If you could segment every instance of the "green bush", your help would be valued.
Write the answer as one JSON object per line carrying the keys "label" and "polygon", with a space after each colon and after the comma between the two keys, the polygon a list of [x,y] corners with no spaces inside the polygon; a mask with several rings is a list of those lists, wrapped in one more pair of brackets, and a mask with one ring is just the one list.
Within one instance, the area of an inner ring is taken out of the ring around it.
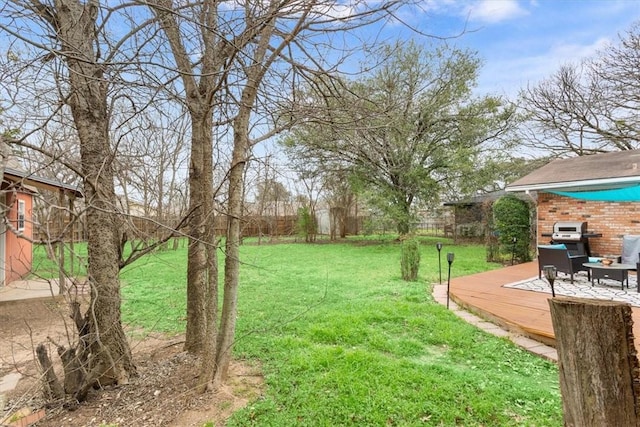
{"label": "green bush", "polygon": [[509,254],[513,253],[516,258],[523,262],[531,261],[530,237],[531,212],[529,204],[513,195],[508,195],[500,198],[493,205],[493,221],[502,254]]}
{"label": "green bush", "polygon": [[314,217],[307,206],[298,209],[297,221],[296,226],[298,235],[304,238],[306,242],[311,242],[315,241],[316,236],[317,232],[317,225],[316,221]]}
{"label": "green bush", "polygon": [[402,279],[406,281],[417,281],[420,262],[420,258],[419,243],[417,239],[413,238],[409,238],[403,241],[401,249],[401,269]]}

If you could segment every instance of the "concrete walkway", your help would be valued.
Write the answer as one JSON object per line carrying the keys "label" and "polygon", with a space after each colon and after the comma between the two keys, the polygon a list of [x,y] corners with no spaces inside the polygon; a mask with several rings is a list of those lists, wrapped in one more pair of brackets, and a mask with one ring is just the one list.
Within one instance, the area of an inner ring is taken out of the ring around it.
{"label": "concrete walkway", "polygon": [[[3,302],[42,298],[49,298],[59,296],[59,283],[58,279],[34,279],[30,280],[20,280],[12,282],[6,286],[0,287],[0,304]],[[85,291],[83,284],[78,289],[69,278],[66,282],[66,286],[71,293],[84,293]]]}
{"label": "concrete walkway", "polygon": [[[43,279],[36,280],[21,280],[12,282],[6,286],[0,287],[0,314],[6,314],[9,306],[13,307],[14,311],[16,306],[20,307],[21,302],[26,300],[35,301],[41,300],[45,303],[53,298],[64,298],[59,293],[58,279],[47,280]],[[14,389],[22,377],[20,372],[13,370],[0,377],[0,426],[4,426],[7,418],[3,418],[3,412],[6,406],[6,394]],[[21,417],[21,421],[25,420],[34,419],[30,422],[36,422],[38,418],[33,418],[35,414],[29,413]],[[72,294],[78,290],[69,279],[67,286]],[[4,361],[0,360],[0,369],[6,372],[5,369]],[[38,417],[42,417],[44,413],[37,413]],[[80,289],[78,293],[83,293],[85,289]],[[26,424],[14,424],[17,425],[28,425]],[[22,413],[24,408],[18,412]]]}
{"label": "concrete walkway", "polygon": [[[557,362],[558,358],[556,349],[529,338],[508,331],[498,326],[462,309],[453,301],[449,299],[449,309],[454,312],[457,316],[471,324],[495,336],[508,338],[517,345],[530,352],[553,362]],[[436,284],[433,288],[433,298],[439,303],[446,306],[447,302],[447,288],[446,284],[442,285]]]}

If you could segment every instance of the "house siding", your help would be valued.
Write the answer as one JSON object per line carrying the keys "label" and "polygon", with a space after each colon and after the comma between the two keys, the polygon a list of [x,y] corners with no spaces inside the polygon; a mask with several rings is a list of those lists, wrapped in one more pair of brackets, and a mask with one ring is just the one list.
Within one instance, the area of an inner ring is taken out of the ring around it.
{"label": "house siding", "polygon": [[10,207],[7,217],[13,229],[16,230],[18,225],[18,200],[24,201],[25,205],[25,213],[24,230],[18,235],[13,231],[7,229],[5,244],[5,284],[22,278],[27,275],[30,271],[32,263],[32,245],[29,239],[31,239],[33,234],[33,223],[32,219],[33,199],[31,194],[18,192],[11,195],[8,203]]}
{"label": "house siding", "polygon": [[610,255],[621,255],[622,237],[626,235],[640,235],[640,202],[614,202],[586,201],[553,194],[540,192],[538,196],[537,215],[538,221],[537,240],[540,245],[550,242],[550,237],[541,235],[553,232],[553,224],[558,221],[573,221],[588,222],[588,231],[595,233],[601,233],[602,237],[589,239],[591,254],[595,256]]}

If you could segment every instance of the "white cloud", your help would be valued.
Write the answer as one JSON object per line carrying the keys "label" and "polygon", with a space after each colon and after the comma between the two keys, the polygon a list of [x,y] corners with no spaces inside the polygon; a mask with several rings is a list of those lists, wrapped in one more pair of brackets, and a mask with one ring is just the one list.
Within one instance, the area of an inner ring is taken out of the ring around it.
{"label": "white cloud", "polygon": [[519,89],[524,88],[528,85],[534,85],[545,79],[549,78],[564,65],[570,64],[577,65],[582,59],[593,58],[612,41],[604,36],[589,44],[565,43],[557,43],[550,46],[546,51],[533,55],[514,56],[510,58],[495,58],[485,64],[481,71],[479,82],[478,92],[483,93],[488,92],[502,94],[513,97],[518,93]]}
{"label": "white cloud", "polygon": [[477,21],[489,23],[495,23],[519,17],[528,15],[528,11],[522,8],[516,0],[480,0],[482,1],[472,3],[466,7],[466,12],[471,21]]}
{"label": "white cloud", "polygon": [[584,58],[590,57],[594,57],[598,51],[605,49],[612,41],[606,37],[597,38],[592,44],[584,45],[569,43],[562,43],[552,46],[549,52],[550,56],[556,59],[556,62],[576,62]]}
{"label": "white cloud", "polygon": [[435,34],[451,34],[462,26],[467,30],[465,35],[455,40],[457,46],[475,51],[484,62],[479,75],[477,93],[500,93],[512,96],[522,87],[552,76],[562,65],[579,63],[583,58],[593,58],[598,51],[606,51],[608,43],[617,44],[617,36],[638,19],[638,0],[588,0],[572,1],[550,0],[421,0],[424,13],[415,18],[422,19],[422,27],[432,29]]}

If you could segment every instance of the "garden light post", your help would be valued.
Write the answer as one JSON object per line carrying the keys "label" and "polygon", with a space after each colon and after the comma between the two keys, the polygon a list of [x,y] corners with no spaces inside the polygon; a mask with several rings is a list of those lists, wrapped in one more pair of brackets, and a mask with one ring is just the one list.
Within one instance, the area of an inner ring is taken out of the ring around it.
{"label": "garden light post", "polygon": [[514,261],[515,255],[516,245],[517,239],[516,237],[512,237],[512,250],[511,265],[514,265]]}
{"label": "garden light post", "polygon": [[544,265],[543,268],[544,275],[547,280],[550,284],[551,287],[552,297],[555,297],[554,282],[556,278],[557,274],[557,270],[555,266],[551,265]]}
{"label": "garden light post", "polygon": [[448,253],[447,256],[448,268],[447,289],[447,310],[449,307],[449,300],[450,282],[451,266],[454,260],[454,253]]}
{"label": "garden light post", "polygon": [[437,242],[439,243],[436,243],[436,248],[438,252],[438,256],[439,276],[439,284],[442,284],[441,262],[441,252],[443,245],[441,242]]}

